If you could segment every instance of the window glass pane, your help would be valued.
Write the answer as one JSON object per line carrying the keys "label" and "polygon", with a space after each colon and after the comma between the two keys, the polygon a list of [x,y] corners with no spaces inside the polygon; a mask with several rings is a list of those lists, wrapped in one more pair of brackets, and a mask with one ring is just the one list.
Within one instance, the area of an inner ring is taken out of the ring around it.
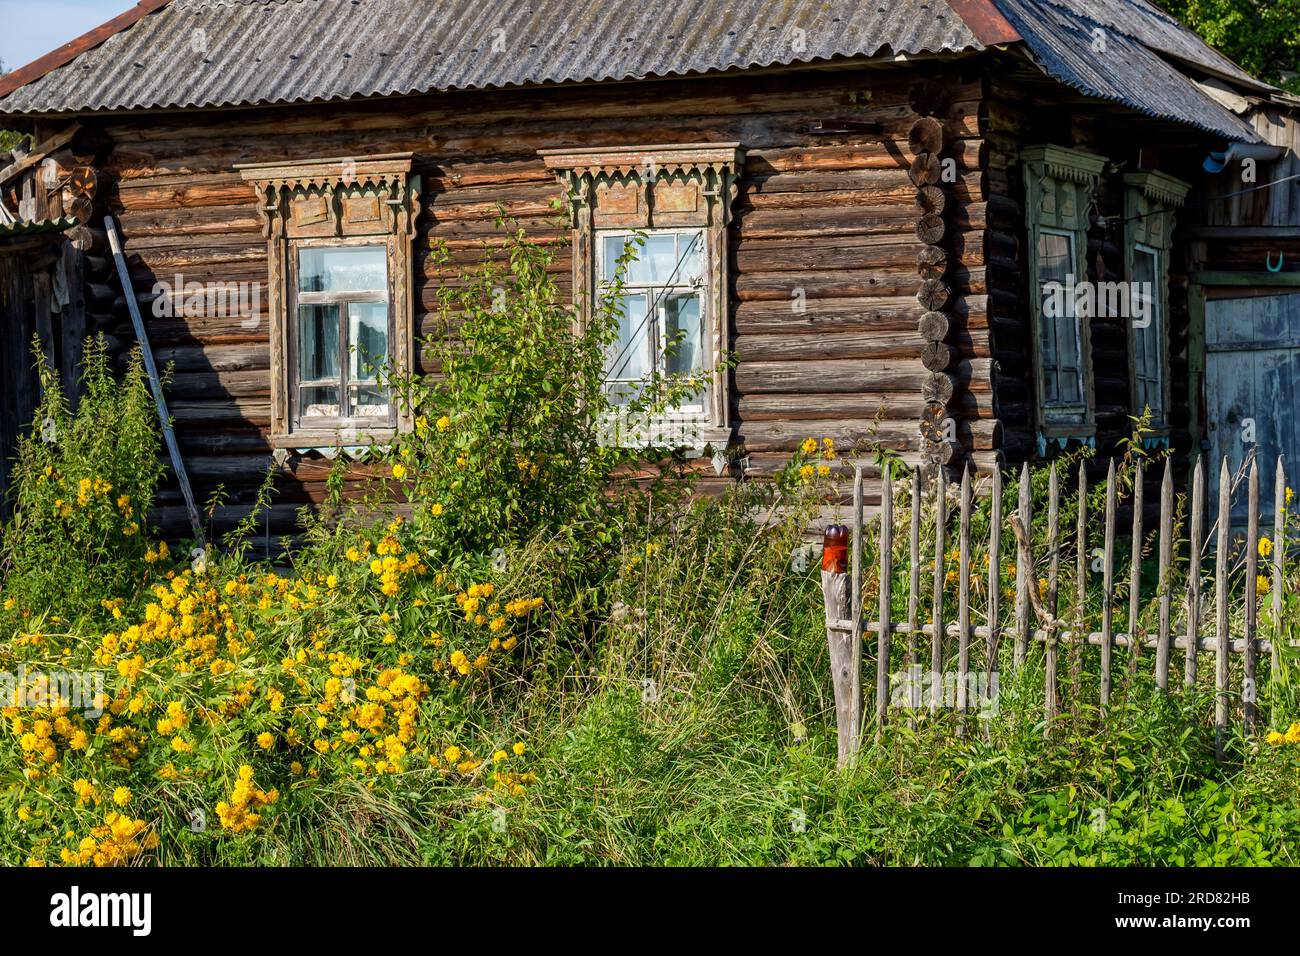
{"label": "window glass pane", "polygon": [[386,250],[381,246],[339,246],[335,247],[307,247],[299,249],[299,292],[387,292]]}
{"label": "window glass pane", "polygon": [[689,285],[703,280],[704,275],[703,256],[704,243],[702,232],[679,234],[678,254],[682,261],[676,284]]}
{"label": "window glass pane", "polygon": [[339,387],[335,385],[319,387],[304,387],[300,389],[300,415],[302,419],[319,418],[337,418],[339,414]]}
{"label": "window glass pane", "polygon": [[1042,282],[1056,281],[1064,284],[1073,268],[1072,239],[1068,236],[1049,233],[1040,233],[1038,239],[1039,276]]}
{"label": "window glass pane", "polygon": [[360,418],[388,417],[389,412],[389,403],[387,393],[374,385],[352,385],[349,389],[352,409],[352,417]]}
{"label": "window glass pane", "polygon": [[700,301],[696,294],[674,294],[665,296],[663,300],[664,327],[663,362],[665,373],[669,375],[688,376],[702,369],[702,331],[700,317]]}
{"label": "window glass pane", "polygon": [[1162,351],[1163,317],[1160,313],[1160,296],[1157,284],[1159,275],[1159,262],[1156,252],[1139,248],[1133,251],[1134,306],[1131,320],[1134,324],[1134,365],[1136,378],[1137,414],[1149,407],[1157,420],[1163,417],[1163,356]]}
{"label": "window glass pane", "polygon": [[617,341],[613,343],[606,367],[607,379],[634,380],[644,378],[650,370],[650,343],[651,321],[647,318],[648,298],[646,294],[633,294],[621,298],[619,302],[620,315]]}
{"label": "window glass pane", "polygon": [[675,284],[684,283],[685,279],[677,269],[677,260],[676,235],[672,234],[648,235],[645,245],[640,251],[637,262],[632,265],[632,282],[651,284]]}
{"label": "window glass pane", "polygon": [[[615,277],[619,258],[623,253],[626,246],[630,244],[632,254],[636,255],[638,251],[635,238],[629,235],[620,234],[602,236],[602,279],[606,281],[612,281]],[[625,274],[624,281],[630,281],[629,277]]]}
{"label": "window glass pane", "polygon": [[339,378],[339,334],[337,305],[331,304],[299,305],[299,356],[298,377],[300,381],[319,381]]}
{"label": "window glass pane", "polygon": [[388,360],[388,315],[387,304],[382,302],[350,302],[348,306],[348,313],[350,377],[357,381],[373,381]]}

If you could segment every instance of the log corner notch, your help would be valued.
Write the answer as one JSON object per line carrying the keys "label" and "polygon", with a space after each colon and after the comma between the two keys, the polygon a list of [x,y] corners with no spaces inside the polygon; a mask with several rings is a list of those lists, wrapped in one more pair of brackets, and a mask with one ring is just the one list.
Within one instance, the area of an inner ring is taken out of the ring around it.
{"label": "log corner notch", "polygon": [[[922,385],[924,408],[919,425],[922,460],[933,466],[951,465],[962,450],[956,440],[956,427],[949,413],[949,404],[956,389],[956,378],[947,371],[957,359],[954,350],[947,340],[952,328],[950,305],[952,290],[943,278],[949,266],[948,254],[943,244],[946,228],[942,214],[947,206],[943,157],[945,134],[943,124],[933,115],[923,115],[910,127],[907,144],[913,157],[909,171],[916,190],[916,235],[922,246],[917,258],[917,271],[921,281],[916,298],[925,311],[918,323],[922,364],[925,370]],[[920,112],[943,114],[946,105],[926,90],[917,88],[912,94],[913,108]]]}

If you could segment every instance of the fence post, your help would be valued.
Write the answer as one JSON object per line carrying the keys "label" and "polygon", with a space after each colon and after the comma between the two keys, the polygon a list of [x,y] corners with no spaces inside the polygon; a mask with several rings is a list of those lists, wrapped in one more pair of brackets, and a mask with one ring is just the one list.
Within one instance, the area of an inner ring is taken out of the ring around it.
{"label": "fence post", "polygon": [[1103,575],[1100,695],[1100,703],[1103,713],[1108,708],[1112,682],[1112,665],[1114,598],[1114,551],[1116,520],[1116,479],[1115,460],[1111,458],[1108,470],[1105,501],[1103,555]]}
{"label": "fence post", "polygon": [[1143,643],[1138,634],[1138,620],[1140,607],[1143,537],[1144,471],[1140,457],[1135,462],[1131,535],[1131,558],[1130,562],[1128,631],[1129,637],[1129,674],[1136,673]]}
{"label": "fence post", "polygon": [[935,476],[936,520],[935,557],[933,573],[931,650],[931,682],[930,709],[932,714],[938,714],[942,689],[943,645],[945,628],[943,623],[945,576],[947,507],[946,496],[946,483],[942,465],[936,465]]}
{"label": "fence post", "polygon": [[882,468],[882,491],[878,565],[879,569],[879,614],[877,643],[876,718],[876,742],[882,738],[889,702],[890,654],[891,650],[893,513],[893,481],[891,467],[887,461]]}
{"label": "fence post", "polygon": [[1047,609],[1053,620],[1053,626],[1047,635],[1045,659],[1045,709],[1048,729],[1058,710],[1058,631],[1055,625],[1058,617],[1058,591],[1060,560],[1059,522],[1060,492],[1057,464],[1053,462],[1050,469],[1049,482],[1048,524],[1047,533],[1050,551],[1048,579]]}
{"label": "fence post", "polygon": [[1286,477],[1282,456],[1278,455],[1275,478],[1273,553],[1273,608],[1274,626],[1271,657],[1272,663],[1271,674],[1275,674],[1278,668],[1280,648],[1282,640],[1283,577],[1286,546],[1285,527],[1286,503]]}
{"label": "fence post", "polygon": [[[1015,668],[1019,670],[1026,661],[1030,637],[1030,606],[1029,589],[1032,585],[1033,573],[1032,554],[1028,545],[1018,548],[1016,571],[1016,641],[1014,653]],[[1027,461],[1022,466],[1018,492],[1018,518],[1025,533],[1028,544],[1032,545],[1031,501],[1030,472]]]}
{"label": "fence post", "polygon": [[1221,760],[1224,756],[1228,724],[1229,638],[1228,596],[1229,548],[1229,536],[1231,525],[1231,479],[1227,456],[1221,459],[1217,522],[1215,598],[1216,624],[1215,715],[1216,753]]}
{"label": "fence post", "polygon": [[1088,565],[1088,542],[1087,519],[1088,485],[1085,462],[1080,461],[1078,467],[1076,541],[1076,576],[1075,639],[1072,643],[1070,666],[1071,685],[1074,691],[1070,704],[1072,713],[1076,712],[1082,673],[1082,656],[1086,643],[1079,640],[1087,634],[1086,596]]}
{"label": "fence post", "polygon": [[1257,459],[1252,458],[1248,480],[1248,527],[1246,543],[1245,608],[1245,638],[1242,694],[1244,727],[1247,733],[1254,731],[1256,720],[1256,650],[1258,599],[1258,564],[1260,485]]}
{"label": "fence post", "polygon": [[991,514],[988,557],[988,634],[986,646],[986,684],[991,687],[998,664],[997,657],[1000,637],[1001,595],[1001,556],[1000,541],[1002,533],[1002,507],[1003,485],[1001,468],[994,468],[991,498]]}
{"label": "fence post", "polygon": [[861,676],[863,651],[863,615],[862,598],[864,543],[864,523],[863,518],[864,496],[864,474],[862,465],[855,464],[853,497],[851,572],[852,656],[853,677],[852,688],[852,751],[855,755],[860,746],[864,708]]}
{"label": "fence post", "polygon": [[1184,686],[1189,689],[1196,683],[1200,628],[1201,556],[1204,531],[1204,473],[1203,460],[1198,456],[1193,475],[1191,525],[1190,529],[1187,604],[1187,626]]}
{"label": "fence post", "polygon": [[1170,659],[1170,635],[1172,598],[1173,501],[1172,456],[1166,458],[1161,490],[1159,529],[1158,587],[1159,591],[1159,615],[1156,654],[1156,683],[1160,690],[1167,691]]}
{"label": "fence post", "polygon": [[[920,581],[920,511],[922,506],[921,483],[921,472],[919,467],[912,470],[911,507],[909,538],[909,555],[910,559],[909,580],[907,655],[906,661],[909,710],[914,710],[920,705],[919,694],[919,684],[916,680],[916,657],[917,631],[919,623]],[[915,726],[915,717],[909,717],[909,726]]]}
{"label": "fence post", "polygon": [[843,768],[852,760],[856,738],[856,723],[853,710],[854,692],[853,684],[860,678],[853,665],[853,629],[850,619],[852,603],[847,565],[848,530],[842,525],[829,525],[824,532],[821,576],[836,714],[838,745],[838,766]]}
{"label": "fence post", "polygon": [[959,586],[959,653],[956,698],[957,711],[963,716],[959,726],[963,734],[965,729],[964,717],[969,708],[968,687],[971,628],[970,594],[971,524],[972,496],[970,466],[968,460],[963,466],[960,497]]}

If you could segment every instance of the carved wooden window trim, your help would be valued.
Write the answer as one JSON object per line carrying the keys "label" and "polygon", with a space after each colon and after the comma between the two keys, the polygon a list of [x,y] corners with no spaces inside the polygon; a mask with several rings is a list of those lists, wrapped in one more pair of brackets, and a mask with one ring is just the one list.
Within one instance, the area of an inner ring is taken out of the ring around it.
{"label": "carved wooden window trim", "polygon": [[1191,185],[1155,170],[1125,174],[1125,277],[1128,282],[1137,282],[1135,264],[1139,250],[1155,254],[1156,261],[1155,303],[1160,321],[1154,328],[1138,329],[1130,317],[1128,323],[1130,400],[1134,416],[1143,414],[1145,403],[1140,403],[1137,355],[1138,335],[1151,333],[1157,338],[1160,352],[1159,363],[1162,408],[1159,417],[1153,416],[1149,428],[1154,437],[1168,436],[1170,429],[1171,386],[1169,360],[1169,264],[1176,213],[1184,202]]}
{"label": "carved wooden window trim", "polygon": [[1025,170],[1030,305],[1029,318],[1032,332],[1037,424],[1042,439],[1092,441],[1096,433],[1090,323],[1088,316],[1075,316],[1079,344],[1082,403],[1049,407],[1044,357],[1039,249],[1041,236],[1058,235],[1071,239],[1072,273],[1076,283],[1091,281],[1087,263],[1088,235],[1098,181],[1107,159],[1087,152],[1055,146],[1036,146],[1020,151]]}
{"label": "carved wooden window trim", "polygon": [[602,231],[618,232],[699,227],[705,236],[706,292],[705,372],[709,382],[705,422],[691,434],[695,444],[726,444],[731,437],[730,393],[727,355],[730,315],[727,229],[746,150],[738,143],[544,150],[539,153],[565,190],[573,242],[573,291],[578,323],[586,325],[597,295],[597,241]]}
{"label": "carved wooden window trim", "polygon": [[267,242],[271,389],[270,443],[279,449],[352,446],[384,441],[411,427],[413,413],[394,394],[392,418],[379,425],[357,419],[325,425],[301,424],[294,417],[293,329],[297,249],[312,246],[383,245],[386,251],[389,312],[389,374],[404,377],[413,373],[414,323],[412,248],[420,206],[420,177],[411,175],[412,153],[343,157],[280,163],[239,164],[235,167],[254,188]]}

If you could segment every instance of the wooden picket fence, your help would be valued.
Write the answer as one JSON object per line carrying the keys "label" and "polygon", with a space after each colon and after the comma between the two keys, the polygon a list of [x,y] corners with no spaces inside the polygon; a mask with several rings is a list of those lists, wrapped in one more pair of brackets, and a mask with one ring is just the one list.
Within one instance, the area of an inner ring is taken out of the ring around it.
{"label": "wooden picket fence", "polygon": [[[1153,634],[1139,628],[1145,503],[1143,465],[1138,461],[1128,502],[1132,511],[1127,628],[1117,630],[1116,574],[1117,511],[1119,507],[1114,459],[1106,477],[1099,614],[1088,612],[1090,551],[1087,469],[1077,468],[1077,519],[1072,529],[1061,528],[1062,477],[1053,463],[1047,492],[1046,553],[1035,555],[1032,539],[1032,494],[1028,464],[1020,471],[1018,505],[1004,528],[1002,472],[993,472],[985,607],[974,607],[971,520],[974,506],[970,465],[963,469],[956,520],[958,595],[955,610],[947,599],[945,557],[954,516],[949,514],[947,482],[941,471],[925,476],[919,468],[910,473],[910,521],[907,530],[906,621],[893,620],[895,549],[902,542],[893,505],[900,481],[884,469],[879,521],[864,522],[864,467],[855,467],[851,535],[843,567],[834,567],[830,548],[824,549],[822,582],[837,715],[840,763],[848,763],[860,745],[866,716],[879,740],[889,717],[893,668],[901,662],[914,675],[927,648],[931,685],[926,696],[911,680],[907,710],[938,712],[942,704],[940,676],[954,663],[947,657],[955,638],[955,703],[958,731],[964,733],[972,674],[994,678],[1004,640],[1013,641],[1012,666],[1019,671],[1035,642],[1044,645],[1044,708],[1048,732],[1062,705],[1059,672],[1062,645],[1100,649],[1098,700],[1103,715],[1111,702],[1114,648],[1154,649],[1155,684],[1167,692],[1174,653],[1181,649],[1184,687],[1196,685],[1201,653],[1214,653],[1215,725],[1221,751],[1233,712],[1229,659],[1233,653],[1242,656],[1241,717],[1248,732],[1257,726],[1257,672],[1261,653],[1277,662],[1278,643],[1260,635],[1260,469],[1253,457],[1246,468],[1247,522],[1244,539],[1232,540],[1233,477],[1226,458],[1221,462],[1216,515],[1225,517],[1207,531],[1206,480],[1201,460],[1193,468],[1188,534],[1181,540],[1176,528],[1172,461],[1165,459],[1154,545],[1158,563],[1158,622]],[[1269,594],[1275,623],[1282,620],[1286,525],[1286,476],[1281,458],[1276,463]],[[868,533],[876,533],[878,607],[863,608],[864,546]],[[1003,543],[1015,548],[1014,621],[1003,622]],[[864,636],[875,635],[875,705],[864,707],[862,684]],[[922,512],[934,521],[932,581],[923,581]],[[1060,593],[1062,560],[1068,553],[1076,563],[1073,602]],[[1239,581],[1244,610],[1236,633],[1229,633],[1233,578]],[[1212,587],[1203,579],[1208,532],[1215,534]],[[1187,568],[1180,588],[1175,583],[1176,549],[1185,544]],[[893,658],[893,635],[905,636],[905,660]],[[1036,569],[1045,564],[1046,587],[1041,595]],[[1233,560],[1244,560],[1244,576],[1231,575]],[[984,610],[987,624],[972,626],[972,614]],[[982,659],[983,668],[973,671],[972,653]],[[1212,629],[1203,610],[1214,605]],[[929,620],[941,626],[920,620],[927,604]]]}

